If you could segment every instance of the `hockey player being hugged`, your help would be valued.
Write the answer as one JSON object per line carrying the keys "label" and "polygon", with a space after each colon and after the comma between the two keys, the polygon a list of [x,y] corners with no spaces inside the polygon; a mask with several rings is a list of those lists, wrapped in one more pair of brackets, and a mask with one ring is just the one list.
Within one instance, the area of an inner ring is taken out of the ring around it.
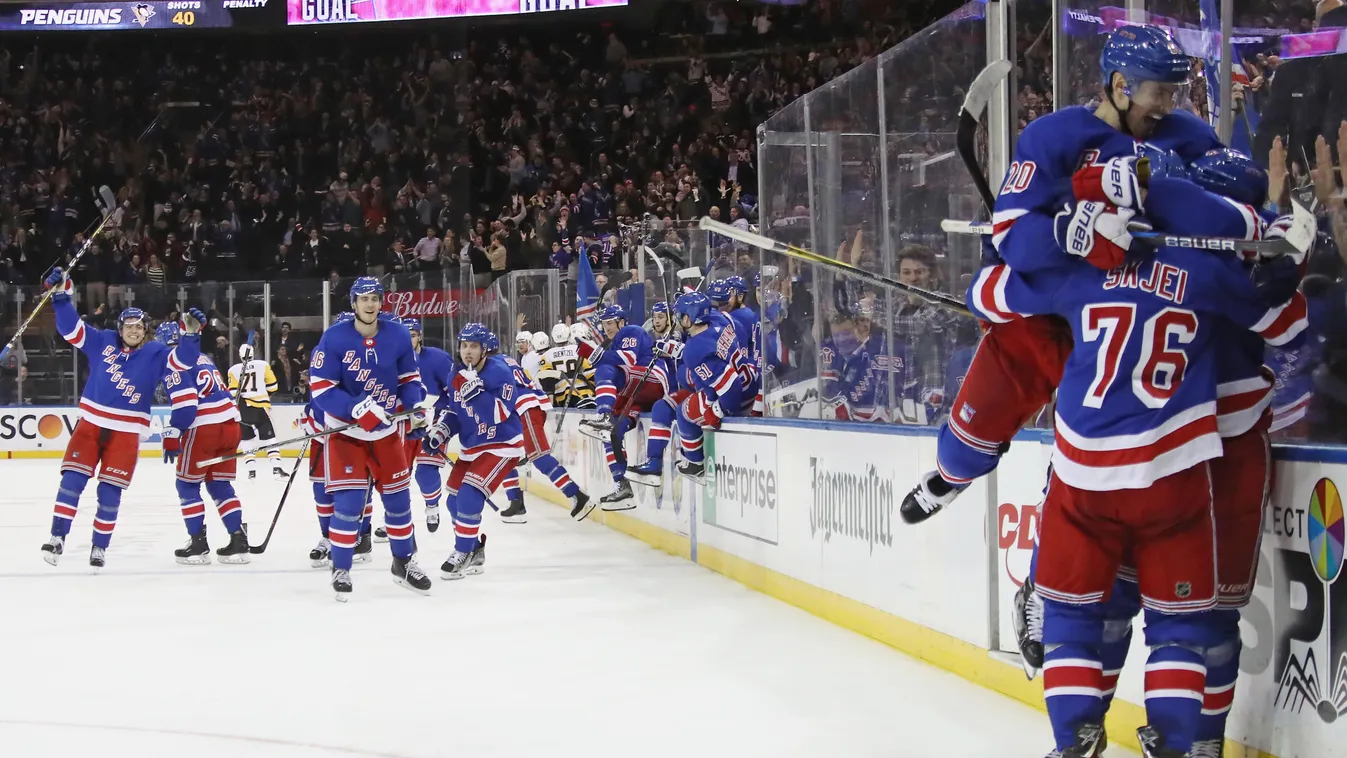
{"label": "hockey player being hugged", "polygon": [[447,502],[452,504],[455,534],[455,550],[441,566],[441,578],[456,579],[483,572],[486,540],[481,530],[482,514],[488,496],[501,486],[524,452],[521,422],[515,408],[516,383],[514,374],[504,361],[489,359],[488,349],[497,339],[484,325],[474,322],[465,325],[458,334],[459,364],[451,381],[453,390],[449,402],[427,434],[425,445],[429,450],[441,450],[451,437],[458,435],[460,451],[445,486]]}
{"label": "hockey player being hugged", "polygon": [[[646,458],[644,462],[627,469],[624,476],[629,481],[657,488],[663,481],[664,456],[672,439],[672,431],[677,419],[680,405],[690,396],[696,392],[696,387],[687,366],[682,363],[683,342],[673,339],[657,340],[654,350],[657,355],[666,359],[672,376],[676,378],[676,388],[654,405],[651,410],[651,423],[646,445]],[[683,337],[684,332],[680,329],[673,332]]]}
{"label": "hockey player being hugged", "polygon": [[[269,413],[271,405],[271,394],[278,390],[277,380],[269,364],[256,358],[253,346],[246,343],[239,348],[240,362],[228,370],[228,388],[237,398],[240,412],[244,441],[257,439],[264,443],[274,439],[276,435]],[[275,480],[284,480],[288,478],[281,465],[280,450],[273,448],[267,454]],[[256,479],[255,463],[256,453],[247,457],[246,464],[249,479]]]}
{"label": "hockey player being hugged", "polygon": [[[597,504],[590,504],[590,499],[574,482],[565,468],[552,454],[546,431],[547,412],[552,409],[550,399],[537,383],[528,376],[521,364],[501,354],[490,354],[489,360],[503,361],[515,378],[515,408],[521,423],[525,461],[530,463],[570,500],[572,517],[579,521],[584,520]],[[527,514],[519,479],[519,465],[505,478],[504,485],[509,505],[499,514],[504,523],[526,523]],[[531,352],[524,357],[536,354]]]}
{"label": "hockey player being hugged", "polygon": [[[422,321],[414,318],[403,318],[402,323],[409,331],[415,351],[421,380],[427,396],[422,406],[427,408],[431,418],[451,401],[450,380],[454,370],[454,358],[444,350],[425,344]],[[407,459],[415,465],[414,477],[425,504],[426,527],[432,533],[437,531],[441,522],[440,501],[442,494],[442,471],[447,461],[444,451],[428,451],[423,446],[424,431],[407,434]]]}
{"label": "hockey player being hugged", "polygon": [[[677,473],[703,482],[705,468],[703,442],[704,429],[718,429],[725,417],[750,415],[754,396],[750,391],[751,387],[736,364],[742,350],[731,318],[715,310],[706,294],[694,292],[681,295],[673,306],[678,325],[689,335],[686,344],[682,347],[680,359],[693,390],[678,406],[676,418],[682,459],[676,464]],[[662,469],[662,461],[653,456],[638,473],[644,477],[640,483],[658,485],[658,474]]]}
{"label": "hockey player being hugged", "polygon": [[[1149,161],[1141,162],[1139,154],[1152,149],[1173,152],[1186,163],[1222,146],[1211,126],[1182,107],[1191,79],[1191,61],[1166,30],[1153,26],[1130,25],[1113,31],[1100,56],[1102,101],[1094,111],[1081,107],[1064,108],[1032,122],[1020,135],[1012,163],[995,204],[988,264],[1004,263],[1012,272],[1031,274],[1084,261],[1103,271],[1118,266],[1134,245],[1127,224],[1146,210],[1144,187]],[[939,434],[936,469],[925,474],[899,507],[904,522],[919,523],[953,501],[971,481],[993,470],[1013,435],[1052,399],[1073,341],[1066,321],[1051,315],[1012,320],[995,312],[1003,269],[989,264],[974,279],[969,295],[988,303],[993,316]]]}
{"label": "hockey player being hugged", "polygon": [[403,326],[379,318],[384,289],[375,277],[359,277],[352,286],[349,294],[356,318],[327,328],[312,354],[310,370],[313,405],[324,414],[328,428],[355,426],[327,437],[324,443],[326,490],[333,498],[333,518],[328,530],[331,547],[331,584],[338,600],[345,602],[353,588],[350,573],[355,548],[361,533],[368,484],[372,480],[381,498],[393,559],[391,570],[396,583],[424,595],[432,584],[414,560],[415,545],[409,493],[411,471],[394,413],[416,408],[425,396],[410,335]]}
{"label": "hockey player being hugged", "polygon": [[580,356],[577,342],[590,339],[588,328],[582,323],[571,325],[559,323],[552,328],[552,346],[545,351],[541,358],[535,378],[545,393],[551,397],[553,405],[560,408],[595,408],[594,368],[588,361]]}
{"label": "hockey player being hugged", "polygon": [[[200,354],[194,367],[185,371],[169,371],[163,381],[172,407],[168,427],[163,430],[163,446],[166,461],[175,462],[176,487],[182,514],[189,536],[188,544],[174,552],[176,562],[187,565],[203,565],[211,563],[205,523],[205,505],[201,492],[203,482],[228,535],[228,543],[217,550],[220,563],[245,564],[249,562],[249,546],[243,526],[241,504],[232,484],[236,476],[237,459],[233,458],[204,467],[199,465],[204,460],[236,454],[241,438],[238,409],[216,366],[206,354]],[[156,329],[156,340],[172,348],[181,341],[180,327],[174,322],[165,322]]]}
{"label": "hockey player being hugged", "polygon": [[667,369],[663,360],[655,356],[649,334],[639,326],[628,324],[626,311],[621,306],[611,305],[600,311],[600,322],[608,340],[608,347],[601,348],[580,340],[577,344],[581,356],[595,365],[596,398],[601,417],[582,421],[579,427],[581,433],[603,442],[608,465],[616,486],[614,491],[600,499],[600,506],[606,510],[628,510],[634,507],[630,485],[625,478],[626,462],[623,440],[632,423],[632,418],[642,412],[648,412],[668,391]]}
{"label": "hockey player being hugged", "polygon": [[78,421],[69,441],[61,467],[62,475],[55,502],[50,539],[42,545],[43,559],[55,566],[64,551],[65,541],[78,508],[79,498],[91,478],[98,476],[97,503],[89,562],[96,569],[104,568],[124,489],[129,487],[138,459],[141,433],[149,431],[154,390],[168,371],[186,371],[195,366],[200,355],[199,331],[206,316],[194,307],[184,315],[186,330],[176,348],[148,339],[146,315],[138,308],[126,308],[118,317],[116,330],[96,329],[81,320],[70,298],[72,285],[61,269],[55,268],[44,283],[55,290],[51,298],[58,331],[67,342],[87,356],[90,373],[81,395]]}
{"label": "hockey player being hugged", "polygon": [[532,350],[524,354],[520,359],[520,364],[528,378],[533,381],[537,380],[541,363],[545,354],[551,348],[551,341],[547,333],[537,332],[531,335]]}

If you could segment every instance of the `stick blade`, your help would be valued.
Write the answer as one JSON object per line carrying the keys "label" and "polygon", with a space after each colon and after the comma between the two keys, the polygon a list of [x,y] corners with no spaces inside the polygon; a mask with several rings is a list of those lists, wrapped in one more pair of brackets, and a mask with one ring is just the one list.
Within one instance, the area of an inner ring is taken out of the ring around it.
{"label": "stick blade", "polygon": [[[1293,246],[1302,254],[1309,253],[1317,236],[1317,224],[1314,214],[1299,202],[1293,201],[1293,219],[1291,227],[1287,230],[1286,241]],[[1,361],[4,355],[0,355]]]}
{"label": "stick blade", "polygon": [[1000,60],[987,65],[975,78],[970,85],[962,107],[962,112],[971,116],[975,121],[981,118],[997,86],[1006,78],[1013,66],[1012,62],[1008,60]]}
{"label": "stick blade", "polygon": [[701,269],[697,267],[689,267],[681,269],[677,272],[677,275],[680,280],[685,279],[698,279],[703,275]]}

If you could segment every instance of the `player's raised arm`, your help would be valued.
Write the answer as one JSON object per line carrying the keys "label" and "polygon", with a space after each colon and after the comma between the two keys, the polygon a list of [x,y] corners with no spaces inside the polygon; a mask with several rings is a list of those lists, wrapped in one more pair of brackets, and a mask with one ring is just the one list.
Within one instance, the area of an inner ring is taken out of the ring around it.
{"label": "player's raised arm", "polygon": [[60,268],[54,268],[45,281],[46,286],[54,289],[52,300],[57,329],[67,342],[91,357],[98,356],[105,346],[114,342],[114,333],[109,330],[101,330],[89,325],[81,319],[71,300],[73,285]]}

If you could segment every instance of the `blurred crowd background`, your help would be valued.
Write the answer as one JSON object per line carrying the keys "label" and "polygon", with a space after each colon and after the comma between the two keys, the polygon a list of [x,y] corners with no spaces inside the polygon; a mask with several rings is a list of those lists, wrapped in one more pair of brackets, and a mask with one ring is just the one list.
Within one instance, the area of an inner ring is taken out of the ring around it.
{"label": "blurred crowd background", "polygon": [[[187,300],[211,310],[215,358],[223,367],[236,362],[237,346],[264,333],[284,394],[302,397],[307,353],[352,276],[383,275],[394,289],[437,291],[462,303],[443,312],[445,337],[473,297],[523,292],[560,278],[563,294],[509,326],[543,332],[572,311],[579,256],[586,256],[608,298],[640,310],[667,296],[673,277],[656,277],[644,248],[668,250],[716,275],[743,274],[762,318],[771,413],[892,423],[939,424],[977,343],[979,325],[942,309],[748,248],[695,228],[703,215],[748,227],[914,284],[960,295],[977,265],[977,240],[942,233],[942,218],[973,218],[981,206],[951,150],[962,89],[986,60],[982,5],[944,0],[804,0],[793,4],[666,0],[636,20],[599,11],[488,23],[457,21],[268,33],[10,33],[0,54],[0,332],[7,339],[33,306],[44,271],[75,256],[93,219],[95,189],[106,184],[125,209],[120,226],[99,237],[73,270],[86,319],[105,325],[127,304],[145,308],[156,319],[173,317]],[[1347,297],[1342,268],[1347,225],[1336,164],[1340,140],[1347,150],[1347,65],[1341,55],[1282,58],[1283,37],[1347,24],[1341,0],[1253,0],[1236,4],[1240,38],[1234,143],[1269,167],[1275,203],[1300,197],[1324,219],[1306,290],[1314,304],[1312,344],[1293,354],[1268,354],[1278,376],[1283,438],[1340,441],[1347,402]],[[1063,103],[1053,103],[1054,47],[1049,2],[1017,3],[1012,127],[1019,129],[1059,105],[1090,105],[1098,95],[1097,54],[1111,6],[1079,2],[1067,32]],[[42,319],[0,369],[0,403],[63,403],[78,395],[79,362]],[[1158,0],[1147,9],[1201,44],[1198,0]],[[1194,109],[1208,113],[1202,56],[1195,51]]]}

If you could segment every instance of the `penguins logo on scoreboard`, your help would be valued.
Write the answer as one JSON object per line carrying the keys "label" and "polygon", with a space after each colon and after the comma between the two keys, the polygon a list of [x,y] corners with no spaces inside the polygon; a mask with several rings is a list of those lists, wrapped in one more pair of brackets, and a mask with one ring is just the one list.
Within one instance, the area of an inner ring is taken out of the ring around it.
{"label": "penguins logo on scoreboard", "polygon": [[[1339,581],[1342,570],[1345,520],[1338,489],[1331,479],[1321,478],[1314,486],[1305,509],[1299,513],[1308,528],[1300,532],[1308,550],[1274,549],[1275,571],[1273,598],[1273,673],[1278,685],[1274,703],[1282,708],[1299,714],[1308,707],[1327,725],[1347,713],[1347,581]],[[1291,601],[1303,597],[1303,603]]]}
{"label": "penguins logo on scoreboard", "polygon": [[144,3],[137,3],[132,8],[132,12],[135,22],[144,28],[156,12],[152,4]]}

